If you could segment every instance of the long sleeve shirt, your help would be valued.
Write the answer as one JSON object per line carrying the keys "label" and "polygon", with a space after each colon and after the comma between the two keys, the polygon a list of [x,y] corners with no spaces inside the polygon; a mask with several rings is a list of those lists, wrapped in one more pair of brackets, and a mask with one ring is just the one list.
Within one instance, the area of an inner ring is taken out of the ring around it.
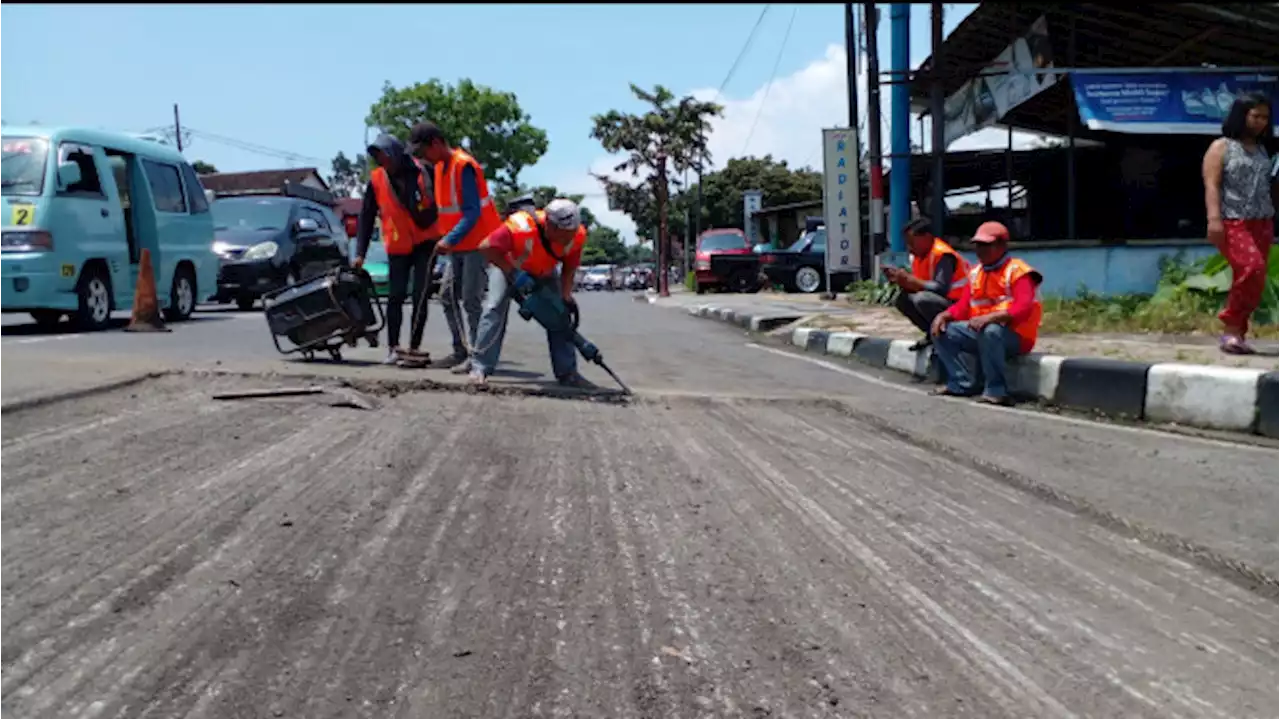
{"label": "long sleeve shirt", "polygon": [[[434,201],[432,176],[427,171],[406,157],[405,160],[413,170],[388,173],[393,191],[402,206],[406,208],[418,228],[425,229],[437,221],[438,211]],[[379,211],[372,181],[365,185],[356,241],[356,257],[365,257],[371,241],[376,219]],[[419,208],[419,202],[417,181],[419,172],[423,177],[427,193],[425,207]]]}
{"label": "long sleeve shirt", "polygon": [[[1033,310],[1036,288],[1035,282],[1029,274],[1018,278],[1011,288],[1012,298],[1008,312],[1010,318],[1009,324],[1014,325],[1028,318]],[[958,300],[945,311],[955,320],[965,321],[971,318],[971,286],[966,286]],[[1021,350],[1024,354],[1033,348],[1023,339]]]}
{"label": "long sleeve shirt", "polygon": [[480,217],[481,205],[477,178],[473,167],[467,166],[462,169],[460,181],[460,207],[462,218],[454,228],[441,240],[445,246],[453,246],[474,229]]}

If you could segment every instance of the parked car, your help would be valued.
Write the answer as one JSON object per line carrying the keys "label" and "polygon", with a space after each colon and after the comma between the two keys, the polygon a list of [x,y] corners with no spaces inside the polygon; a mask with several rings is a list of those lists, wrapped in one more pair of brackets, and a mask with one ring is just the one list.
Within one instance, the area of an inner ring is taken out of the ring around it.
{"label": "parked car", "polygon": [[694,272],[695,278],[695,288],[698,294],[703,294],[709,289],[726,289],[741,292],[758,291],[759,258],[753,253],[751,244],[745,233],[739,229],[714,229],[704,232],[699,236],[696,248]]}
{"label": "parked car", "polygon": [[604,290],[613,291],[614,289],[610,268],[606,267],[593,267],[588,269],[583,277],[582,284],[582,288],[587,291],[597,291]]}
{"label": "parked car", "polygon": [[215,239],[213,250],[221,259],[215,301],[224,302],[233,301],[243,310],[251,309],[261,295],[347,264],[346,233],[331,209],[315,201],[288,195],[248,195],[218,198],[212,205]]}
{"label": "parked car", "polygon": [[[380,297],[387,297],[389,293],[389,261],[383,244],[376,238],[371,242],[365,257],[363,268],[369,274],[374,286],[376,295]],[[448,260],[442,255],[437,255],[431,269],[430,278],[430,292],[432,296],[438,297],[442,284],[445,267]]]}
{"label": "parked car", "polygon": [[[826,288],[825,268],[827,232],[825,227],[821,226],[807,232],[788,248],[765,253],[760,256],[762,273],[770,284],[781,285],[789,292],[815,293]],[[856,279],[852,272],[840,272],[831,277],[836,288],[843,288]]]}

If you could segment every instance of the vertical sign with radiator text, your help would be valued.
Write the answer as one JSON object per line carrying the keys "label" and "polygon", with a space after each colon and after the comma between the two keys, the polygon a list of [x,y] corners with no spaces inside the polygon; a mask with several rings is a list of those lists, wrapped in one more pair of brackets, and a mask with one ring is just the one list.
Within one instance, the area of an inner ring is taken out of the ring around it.
{"label": "vertical sign with radiator text", "polygon": [[860,271],[861,262],[860,181],[859,148],[856,131],[852,129],[823,129],[824,178],[824,218],[827,232],[826,255],[826,274]]}
{"label": "vertical sign with radiator text", "polygon": [[760,222],[759,218],[753,215],[761,209],[763,194],[762,190],[746,190],[743,194],[744,211],[743,215],[744,221],[744,231],[752,246],[761,242]]}

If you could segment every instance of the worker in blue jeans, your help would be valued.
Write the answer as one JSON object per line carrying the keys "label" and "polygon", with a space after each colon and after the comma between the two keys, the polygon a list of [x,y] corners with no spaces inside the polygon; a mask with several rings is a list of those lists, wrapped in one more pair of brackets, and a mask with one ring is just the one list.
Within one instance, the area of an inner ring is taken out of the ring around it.
{"label": "worker in blue jeans", "polygon": [[[1042,276],[1025,262],[1008,254],[1009,232],[1001,222],[986,222],[979,227],[972,240],[979,262],[970,269],[967,286],[956,302],[937,316],[931,325],[934,353],[946,372],[946,383],[936,388],[933,395],[975,397],[986,404],[1011,405],[1006,369],[1008,358],[1029,353],[1035,344],[1042,315],[1042,307],[1037,295]],[[969,368],[967,360],[972,361],[980,375]]]}

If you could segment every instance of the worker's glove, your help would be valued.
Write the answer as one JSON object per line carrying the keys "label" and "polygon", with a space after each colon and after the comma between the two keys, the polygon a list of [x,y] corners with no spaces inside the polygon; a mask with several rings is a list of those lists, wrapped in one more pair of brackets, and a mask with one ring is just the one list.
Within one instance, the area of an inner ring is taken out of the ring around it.
{"label": "worker's glove", "polygon": [[518,271],[513,280],[513,287],[518,291],[522,293],[528,293],[533,291],[536,287],[536,280],[526,272],[522,271]]}

